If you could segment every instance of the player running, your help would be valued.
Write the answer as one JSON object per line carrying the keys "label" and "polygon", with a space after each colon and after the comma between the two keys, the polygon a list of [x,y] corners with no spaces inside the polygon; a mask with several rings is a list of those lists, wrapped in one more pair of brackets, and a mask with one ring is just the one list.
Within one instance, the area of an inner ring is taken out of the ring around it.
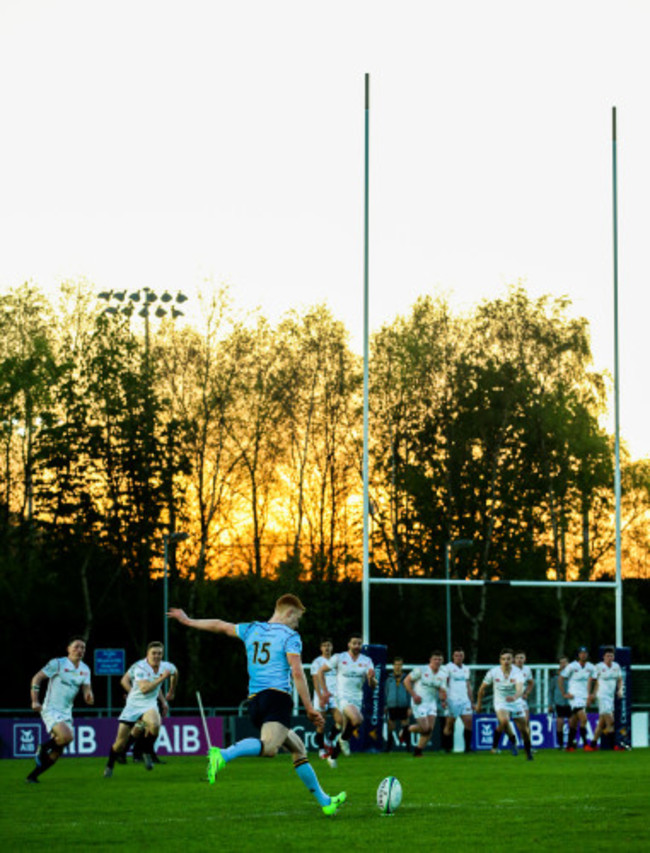
{"label": "player running", "polygon": [[445,669],[442,665],[444,659],[441,651],[433,651],[430,656],[429,662],[426,666],[414,668],[405,679],[404,686],[411,696],[413,713],[416,722],[409,727],[409,731],[419,734],[418,744],[414,750],[414,757],[422,757],[424,749],[434,730],[437,715],[438,701],[444,708],[447,696],[447,674]]}
{"label": "player running", "polygon": [[517,755],[517,750],[515,737],[510,728],[510,720],[513,719],[522,736],[524,746],[528,760],[533,760],[529,729],[526,720],[525,709],[521,700],[524,690],[524,678],[520,670],[513,665],[513,654],[511,649],[503,649],[500,654],[499,665],[494,667],[489,670],[480,686],[477,697],[476,712],[480,713],[484,692],[488,686],[492,686],[494,697],[494,708],[498,722],[493,738],[492,753],[498,752],[498,745],[502,734],[506,733],[510,741],[513,755]]}
{"label": "player running", "polygon": [[521,701],[525,711],[527,724],[530,725],[530,711],[528,699],[534,688],[535,684],[534,678],[531,667],[527,663],[527,658],[526,653],[522,650],[517,650],[514,656],[514,665],[521,670],[524,680],[524,690]]}
{"label": "player running", "polygon": [[443,749],[447,752],[453,751],[454,729],[456,720],[459,716],[463,720],[464,752],[470,752],[472,741],[472,727],[473,699],[469,667],[464,664],[465,651],[460,647],[455,647],[452,653],[452,661],[445,666],[448,678],[447,696],[447,712],[442,739]]}
{"label": "player running", "polygon": [[[75,697],[81,689],[87,705],[94,705],[90,668],[82,662],[86,649],[85,639],[76,635],[70,639],[67,648],[67,656],[50,660],[31,680],[31,708],[40,713],[47,732],[50,736],[48,740],[39,745],[35,759],[36,765],[27,777],[28,783],[38,783],[40,775],[48,770],[58,759],[67,745],[73,741],[74,733],[72,718],[72,709]],[[42,706],[40,700],[40,685],[45,679],[50,679]]]}
{"label": "player running", "polygon": [[143,733],[139,735],[142,743],[142,756],[147,770],[152,770],[154,764],[153,755],[155,742],[161,726],[161,718],[158,706],[158,699],[162,684],[176,672],[175,665],[163,661],[164,646],[160,641],[153,641],[148,644],[146,657],[134,664],[128,671],[129,681],[131,688],[124,708],[119,716],[117,736],[110,750],[103,777],[112,778],[115,763],[125,752],[133,729],[140,728]]}
{"label": "player running", "polygon": [[310,721],[319,726],[323,721],[322,715],[313,708],[301,660],[302,642],[296,629],[306,609],[300,599],[288,593],[276,601],[274,613],[268,622],[231,623],[218,619],[191,619],[181,609],[170,608],[168,616],[191,628],[225,634],[243,641],[246,649],[249,680],[249,714],[253,723],[260,731],[260,738],[246,738],[222,750],[215,748],[210,753],[209,779],[213,783],[217,774],[223,770],[229,762],[244,756],[260,756],[273,758],[283,746],[292,754],[294,767],[300,780],[315,798],[326,815],[334,815],[347,798],[345,791],[333,797],[324,792],[313,769],[309,763],[303,741],[291,727],[292,697],[292,678]]}
{"label": "player running", "polygon": [[593,664],[588,661],[589,653],[586,646],[579,647],[577,660],[572,661],[562,672],[558,679],[558,687],[562,691],[564,698],[569,700],[571,709],[571,716],[569,722],[569,729],[567,751],[574,752],[575,748],[577,729],[579,728],[584,748],[588,745],[587,732],[587,720],[586,709],[591,701],[591,687],[596,674],[596,670]]}
{"label": "player running", "polygon": [[336,761],[341,751],[347,756],[350,752],[349,738],[356,733],[363,720],[361,711],[362,703],[363,685],[367,682],[373,689],[377,687],[373,661],[368,656],[361,654],[362,638],[360,634],[354,633],[349,636],[348,651],[333,655],[329,662],[323,665],[316,676],[319,687],[319,694],[327,700],[331,695],[327,689],[325,682],[326,674],[332,671],[336,676],[338,710],[343,718],[344,728],[332,750],[331,760]]}
{"label": "player running", "polygon": [[603,660],[595,666],[595,677],[593,695],[598,700],[599,712],[598,724],[591,743],[585,745],[585,751],[594,751],[598,749],[598,741],[600,737],[603,747],[616,750],[623,748],[615,746],[614,707],[616,697],[623,699],[623,673],[621,667],[615,660],[615,647],[606,647],[603,652]]}
{"label": "player running", "polygon": [[[330,662],[333,651],[333,644],[330,638],[324,638],[320,644],[320,654],[311,664],[310,671],[314,687],[313,707],[323,716],[324,722],[328,710],[332,714],[334,721],[334,731],[329,734],[332,742],[342,727],[342,719],[338,708],[336,696],[336,675],[330,671],[325,676],[325,685],[330,698],[321,697],[318,691],[319,687],[316,676],[322,666]],[[328,759],[331,765],[333,761],[330,754],[330,744],[326,743],[325,721],[322,725],[316,725],[315,741],[319,749],[319,758]]]}

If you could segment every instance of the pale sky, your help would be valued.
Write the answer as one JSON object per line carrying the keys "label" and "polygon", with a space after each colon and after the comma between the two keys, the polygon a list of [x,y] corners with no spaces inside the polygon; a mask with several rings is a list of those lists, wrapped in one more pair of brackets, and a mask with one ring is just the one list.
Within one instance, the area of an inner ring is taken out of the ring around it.
{"label": "pale sky", "polygon": [[503,293],[506,285],[523,279],[531,294],[568,295],[591,324],[596,368],[613,370],[612,106],[618,111],[621,428],[634,456],[650,455],[648,368],[650,364],[650,313],[648,208],[650,199],[650,3],[645,0],[546,0],[450,0],[313,2],[286,0],[0,0],[0,290],[31,280],[50,291],[65,279],[84,275],[101,289],[150,286],[194,292],[206,278],[229,285],[236,304],[244,309],[257,305],[270,317],[325,300],[351,331],[355,348],[360,350],[363,314],[363,206],[364,72],[371,73],[370,296],[372,330],[407,310],[421,293],[444,293],[460,309]]}

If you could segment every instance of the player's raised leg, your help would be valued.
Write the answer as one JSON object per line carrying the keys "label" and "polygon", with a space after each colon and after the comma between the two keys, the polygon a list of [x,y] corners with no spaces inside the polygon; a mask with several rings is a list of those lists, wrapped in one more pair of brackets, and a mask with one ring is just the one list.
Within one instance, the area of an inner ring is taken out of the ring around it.
{"label": "player's raised leg", "polygon": [[28,782],[37,782],[39,776],[51,768],[63,752],[66,746],[70,744],[73,740],[73,732],[71,727],[65,722],[59,722],[53,726],[50,738],[39,746],[35,760],[35,766],[27,777]]}

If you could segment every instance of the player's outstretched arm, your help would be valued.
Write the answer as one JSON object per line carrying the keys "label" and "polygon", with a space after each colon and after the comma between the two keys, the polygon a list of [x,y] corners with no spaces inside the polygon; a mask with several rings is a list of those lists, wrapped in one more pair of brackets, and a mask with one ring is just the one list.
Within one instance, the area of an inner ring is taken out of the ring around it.
{"label": "player's outstretched arm", "polygon": [[191,619],[181,608],[170,608],[167,614],[168,618],[175,619],[185,626],[201,630],[209,631],[217,633],[223,633],[229,636],[236,637],[236,624],[217,619]]}

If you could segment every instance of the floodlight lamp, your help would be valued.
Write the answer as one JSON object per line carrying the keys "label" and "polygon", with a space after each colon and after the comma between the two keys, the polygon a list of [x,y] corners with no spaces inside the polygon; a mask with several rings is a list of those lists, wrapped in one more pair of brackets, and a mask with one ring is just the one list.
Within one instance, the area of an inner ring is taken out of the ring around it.
{"label": "floodlight lamp", "polygon": [[167,311],[163,308],[160,306],[158,306],[155,312],[155,315],[160,318],[166,315]]}
{"label": "floodlight lamp", "polygon": [[188,297],[182,293],[180,292],[179,292],[176,297],[176,302],[178,303],[182,303],[186,301],[187,301]]}
{"label": "floodlight lamp", "polygon": [[174,532],[168,535],[168,541],[172,542],[186,541],[189,537],[189,533],[183,532],[177,531],[179,532]]}
{"label": "floodlight lamp", "polygon": [[179,316],[184,316],[184,312],[172,306],[171,311],[171,315],[174,319]]}
{"label": "floodlight lamp", "polygon": [[136,292],[131,293],[128,298],[133,301],[135,302],[139,302],[141,298],[140,292],[138,291],[134,291]]}
{"label": "floodlight lamp", "polygon": [[164,303],[171,301],[172,299],[171,293],[170,295],[169,292],[165,291],[162,295],[161,297],[161,301],[166,302]]}
{"label": "floodlight lamp", "polygon": [[148,317],[149,315],[148,306],[145,305],[138,313],[139,316],[144,317]]}
{"label": "floodlight lamp", "polygon": [[157,301],[158,297],[157,296],[154,292],[147,289],[146,290],[145,297],[145,301],[148,303],[152,303],[156,301]]}
{"label": "floodlight lamp", "polygon": [[126,294],[126,290],[122,290],[124,291],[116,292],[112,295],[115,299],[121,302],[124,300]]}
{"label": "floodlight lamp", "polygon": [[118,309],[114,307],[107,307],[104,311],[103,313],[111,315],[115,315],[118,313]]}
{"label": "floodlight lamp", "polygon": [[107,301],[111,299],[112,291],[103,291],[98,294],[98,299],[102,299]]}
{"label": "floodlight lamp", "polygon": [[129,317],[132,315],[133,311],[133,305],[129,304],[127,305],[121,309],[121,313],[126,316]]}

